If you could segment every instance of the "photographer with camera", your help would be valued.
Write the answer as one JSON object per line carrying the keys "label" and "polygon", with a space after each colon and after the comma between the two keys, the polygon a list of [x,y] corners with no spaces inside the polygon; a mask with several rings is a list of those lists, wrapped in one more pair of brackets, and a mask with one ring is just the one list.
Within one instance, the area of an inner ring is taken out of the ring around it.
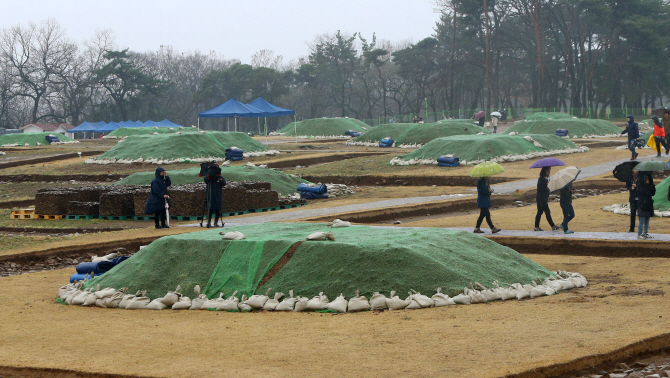
{"label": "photographer with camera", "polygon": [[151,190],[145,205],[145,214],[153,214],[155,217],[155,228],[157,229],[170,228],[166,224],[166,220],[165,205],[168,198],[167,191],[167,187],[171,185],[171,180],[166,171],[161,167],[157,167],[155,174],[155,177],[151,183]]}
{"label": "photographer with camera", "polygon": [[[226,185],[226,181],[221,175],[221,169],[215,160],[206,165],[207,171],[203,181],[207,184],[207,198],[206,202],[207,220],[207,228],[211,228],[211,218],[213,213],[215,214],[214,227],[218,227],[218,223],[222,207],[222,187]],[[201,166],[201,173],[205,168],[205,162]],[[221,226],[222,228],[224,225],[223,220]]]}

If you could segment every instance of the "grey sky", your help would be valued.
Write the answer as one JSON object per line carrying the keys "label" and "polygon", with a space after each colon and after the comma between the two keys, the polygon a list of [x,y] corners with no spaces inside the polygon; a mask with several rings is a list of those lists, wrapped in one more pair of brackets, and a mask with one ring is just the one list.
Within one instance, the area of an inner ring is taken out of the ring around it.
{"label": "grey sky", "polygon": [[90,38],[96,29],[112,29],[118,46],[140,52],[155,51],[162,45],[170,45],[180,52],[199,50],[204,53],[213,51],[227,59],[237,58],[248,64],[252,55],[262,49],[273,50],[278,55],[283,55],[285,62],[308,54],[308,44],[319,34],[334,33],[339,29],[347,33],[360,32],[369,39],[375,31],[377,38],[398,42],[408,40],[415,42],[430,36],[439,17],[431,0],[284,0],[229,0],[225,1],[173,0],[150,1],[134,0],[62,0],[54,1],[21,0],[3,2],[0,14],[0,27],[5,28],[20,23],[39,22],[52,16],[66,29],[68,38],[78,41]]}

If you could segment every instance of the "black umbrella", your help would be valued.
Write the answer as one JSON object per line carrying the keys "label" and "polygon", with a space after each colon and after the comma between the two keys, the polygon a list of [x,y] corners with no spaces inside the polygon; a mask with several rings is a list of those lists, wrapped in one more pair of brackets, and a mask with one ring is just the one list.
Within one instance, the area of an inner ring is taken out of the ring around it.
{"label": "black umbrella", "polygon": [[652,111],[652,115],[654,115],[658,117],[659,119],[662,118],[663,118],[663,116],[666,111],[670,112],[670,108],[664,106],[656,108]]}
{"label": "black umbrella", "polygon": [[633,169],[640,162],[636,161],[627,161],[618,165],[614,168],[613,173],[614,177],[618,179],[619,181],[626,182],[632,173]]}

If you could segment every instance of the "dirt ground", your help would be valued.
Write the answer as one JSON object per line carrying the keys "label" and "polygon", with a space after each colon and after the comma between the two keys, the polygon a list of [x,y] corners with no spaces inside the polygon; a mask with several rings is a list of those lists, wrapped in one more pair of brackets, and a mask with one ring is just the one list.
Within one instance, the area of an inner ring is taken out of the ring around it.
{"label": "dirt ground", "polygon": [[590,257],[529,255],[532,259],[550,269],[563,269],[581,272],[590,280],[589,286],[538,299],[391,312],[368,312],[338,315],[310,313],[236,313],[201,311],[174,311],[128,310],[70,307],[55,303],[56,289],[66,282],[72,271],[68,269],[0,278],[0,315],[4,321],[0,325],[0,366],[32,366],[148,376],[192,377],[221,376],[284,376],[288,375],[325,376],[337,371],[339,376],[407,376],[496,377],[609,351],[667,331],[670,325],[669,300],[663,296],[670,284],[669,259],[614,259]]}

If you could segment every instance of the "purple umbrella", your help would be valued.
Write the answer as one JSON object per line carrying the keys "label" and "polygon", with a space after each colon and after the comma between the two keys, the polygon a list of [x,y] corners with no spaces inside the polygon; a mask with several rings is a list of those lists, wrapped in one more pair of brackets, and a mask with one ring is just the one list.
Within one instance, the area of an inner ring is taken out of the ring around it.
{"label": "purple umbrella", "polygon": [[530,168],[540,168],[547,167],[559,166],[563,166],[567,165],[563,162],[556,158],[544,158],[537,161],[530,166]]}
{"label": "purple umbrella", "polygon": [[486,112],[482,110],[475,114],[474,119],[478,119],[485,116],[486,114]]}

